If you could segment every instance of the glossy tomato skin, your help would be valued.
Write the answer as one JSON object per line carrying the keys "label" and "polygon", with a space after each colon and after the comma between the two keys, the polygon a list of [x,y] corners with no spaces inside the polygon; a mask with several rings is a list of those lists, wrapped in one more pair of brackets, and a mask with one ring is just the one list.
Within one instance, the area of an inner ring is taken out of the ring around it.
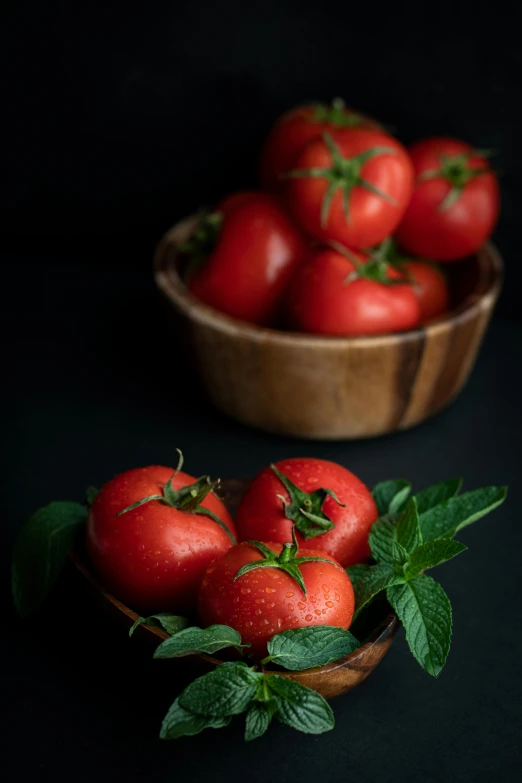
{"label": "glossy tomato skin", "polygon": [[[385,194],[391,202],[359,185],[353,187],[349,200],[349,221],[345,215],[342,189],[337,189],[332,199],[326,223],[322,225],[321,212],[328,185],[327,179],[320,177],[301,177],[289,179],[285,188],[284,196],[289,209],[303,230],[318,240],[327,241],[334,240],[350,248],[368,248],[378,244],[396,230],[407,208],[413,188],[413,171],[411,162],[405,149],[397,140],[382,131],[374,130],[351,129],[337,131],[331,134],[343,158],[348,159],[361,154],[372,148],[381,147],[394,151],[376,155],[361,166],[360,176]],[[295,169],[300,170],[331,168],[332,157],[323,139],[310,141],[296,160]]]}
{"label": "glossy tomato skin", "polygon": [[[132,608],[145,613],[162,611],[189,612],[195,608],[199,584],[207,566],[231,548],[232,541],[218,524],[206,516],[185,513],[157,501],[152,501],[117,517],[118,512],[144,497],[159,493],[174,471],[170,467],[151,466],[130,470],[117,476],[103,486],[90,509],[87,525],[86,544],[90,559],[102,583],[119,599]],[[215,513],[235,536],[235,527],[229,514],[221,501],[210,493],[201,504]],[[174,490],[193,483],[196,479],[181,471],[173,480]]]}
{"label": "glossy tomato skin", "polygon": [[[370,491],[359,478],[341,465],[325,460],[309,458],[292,458],[275,463],[276,467],[300,489],[309,493],[321,488],[331,489],[345,506],[341,506],[328,496],[323,503],[323,511],[335,525],[333,529],[314,538],[304,539],[296,529],[297,542],[301,548],[321,549],[333,557],[344,567],[365,561],[369,556],[368,534],[371,526],[378,516],[378,511]],[[291,540],[292,521],[285,516],[280,495],[290,501],[289,493],[271,468],[267,466],[249,485],[238,510],[236,523],[240,540],[270,540],[282,543]]]}
{"label": "glossy tomato skin", "polygon": [[[411,283],[388,285],[363,278],[347,281],[349,275],[355,273],[355,266],[350,260],[336,250],[320,250],[296,274],[290,286],[286,300],[286,315],[289,327],[312,334],[349,337],[377,335],[398,332],[414,328],[420,323],[420,307]],[[388,271],[389,277],[400,279],[403,275],[391,266]],[[354,253],[361,262],[365,262],[365,255]]]}
{"label": "glossy tomato skin", "polygon": [[449,309],[450,301],[449,287],[445,276],[442,271],[433,264],[414,260],[409,260],[403,263],[405,271],[414,282],[413,288],[419,302],[421,322],[425,323],[444,313]]}
{"label": "glossy tomato skin", "polygon": [[[282,115],[273,127],[266,141],[261,154],[260,167],[260,177],[263,187],[269,190],[280,191],[283,185],[281,175],[286,174],[294,168],[297,158],[308,142],[321,137],[324,132],[335,133],[339,127],[329,122],[318,121],[314,118],[318,111],[314,105],[305,105],[294,108]],[[370,118],[359,115],[360,121],[356,127],[363,128],[380,128],[379,124]],[[353,116],[353,110],[346,108],[343,113],[348,116]]]}
{"label": "glossy tomato skin", "polygon": [[238,198],[229,197],[225,202],[225,215],[215,249],[207,260],[188,281],[188,287],[194,295],[217,310],[239,319],[263,326],[271,325],[276,318],[280,301],[292,275],[306,256],[308,246],[303,236],[275,197],[262,193],[252,194],[244,193]]}
{"label": "glossy tomato skin", "polygon": [[[490,236],[497,221],[500,207],[500,197],[497,177],[492,173],[485,173],[477,176],[464,185],[462,192],[453,205],[441,211],[440,206],[450,191],[451,185],[442,177],[418,181],[423,172],[440,169],[442,155],[453,156],[471,151],[470,145],[453,139],[445,138],[434,138],[421,141],[408,148],[415,171],[416,183],[411,201],[397,232],[397,239],[407,252],[441,262],[449,262],[461,259],[477,251]],[[488,166],[487,160],[473,154],[469,159],[469,165],[474,168],[484,168]]]}
{"label": "glossy tomato skin", "polygon": [[[291,629],[321,625],[331,625],[348,629],[354,613],[354,596],[352,584],[344,569],[324,552],[317,550],[304,550],[297,554],[330,558],[332,563],[316,562],[303,563],[299,566],[307,591],[306,597],[294,579],[278,568],[261,568],[253,570],[234,581],[234,577],[243,565],[263,558],[259,551],[249,543],[245,542],[230,550],[218,561],[207,568],[199,592],[198,613],[204,627],[214,624],[225,624],[238,631],[244,643],[250,642],[251,647],[246,650],[258,660],[267,655],[267,642],[274,634]],[[279,555],[283,547],[276,543],[265,543],[269,548]]]}

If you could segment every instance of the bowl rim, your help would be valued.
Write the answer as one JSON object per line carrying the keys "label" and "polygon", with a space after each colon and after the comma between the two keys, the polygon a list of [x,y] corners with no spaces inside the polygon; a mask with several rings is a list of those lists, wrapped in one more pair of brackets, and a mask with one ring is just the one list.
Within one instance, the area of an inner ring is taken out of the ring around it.
{"label": "bowl rim", "polygon": [[[390,645],[398,631],[398,618],[391,609],[370,634],[364,643],[350,654],[333,662],[317,667],[296,671],[263,668],[266,674],[274,674],[294,678],[316,674],[324,675],[340,667],[346,667],[356,663],[358,659],[365,656],[370,650],[383,636],[390,639]],[[69,554],[69,560],[92,587],[116,609],[129,620],[129,629],[141,616],[118,599],[108,591],[92,572],[84,557],[74,548]],[[192,653],[186,658],[197,658],[214,667],[220,665],[225,661],[204,653]],[[169,638],[169,634],[160,628],[143,624],[141,626],[149,635],[158,637],[158,643]]]}
{"label": "bowl rim", "polygon": [[258,326],[220,312],[196,298],[187,288],[179,274],[175,263],[176,255],[175,248],[185,239],[197,222],[197,215],[191,215],[178,222],[167,231],[159,242],[154,255],[154,274],[157,287],[192,320],[231,336],[240,336],[270,344],[320,348],[324,350],[334,350],[352,347],[367,347],[386,344],[393,345],[407,341],[414,341],[443,332],[470,319],[482,308],[492,306],[498,297],[502,285],[504,266],[499,252],[493,243],[487,241],[476,254],[480,265],[480,275],[475,289],[455,308],[424,325],[402,332],[381,335],[346,337],[315,335]]}

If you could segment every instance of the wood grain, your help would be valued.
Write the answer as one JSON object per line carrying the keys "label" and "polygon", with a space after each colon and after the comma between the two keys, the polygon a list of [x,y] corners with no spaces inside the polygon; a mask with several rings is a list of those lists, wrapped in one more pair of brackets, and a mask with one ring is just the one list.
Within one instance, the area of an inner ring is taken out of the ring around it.
{"label": "wood grain", "polygon": [[188,237],[194,225],[193,217],[175,226],[162,240],[155,257],[155,278],[173,322],[179,345],[186,353],[199,375],[210,399],[220,410],[243,423],[272,432],[314,439],[348,439],[374,436],[413,426],[437,412],[455,398],[469,377],[502,284],[503,263],[495,248],[488,243],[475,257],[448,266],[453,304],[451,312],[418,329],[401,334],[354,338],[331,338],[260,328],[231,318],[216,311],[194,298],[184,285],[180,273],[177,246]]}
{"label": "wood grain", "polygon": [[[398,627],[397,617],[383,601],[369,619],[377,621],[368,631],[360,626],[361,635],[357,637],[367,641],[356,651],[334,663],[300,672],[272,671],[282,676],[287,677],[315,690],[328,699],[346,692],[364,680],[382,659],[391,646]],[[129,629],[140,616],[104,588],[92,572],[84,553],[79,550],[71,553],[70,559],[101,610],[107,613],[124,629]],[[199,654],[158,662],[159,665],[168,665],[183,680],[208,672],[221,663],[220,659],[204,654]],[[233,517],[248,482],[240,479],[230,479],[221,482],[221,495]],[[161,629],[142,625],[137,628],[131,643],[136,643],[140,640],[152,650],[169,636]]]}

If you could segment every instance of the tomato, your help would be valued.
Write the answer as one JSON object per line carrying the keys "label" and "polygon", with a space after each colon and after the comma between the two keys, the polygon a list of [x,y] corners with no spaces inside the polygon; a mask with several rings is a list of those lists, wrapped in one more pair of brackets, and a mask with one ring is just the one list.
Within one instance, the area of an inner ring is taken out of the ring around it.
{"label": "tomato", "polygon": [[[203,625],[224,624],[238,630],[243,642],[252,645],[245,651],[258,660],[266,655],[268,641],[274,634],[296,628],[323,625],[330,625],[348,629],[354,613],[354,594],[351,582],[343,568],[323,551],[313,549],[297,551],[297,545],[256,542],[245,542],[232,548],[219,560],[206,570],[199,592],[198,612]],[[238,576],[242,568],[253,563],[259,563],[260,567],[255,567]]]}
{"label": "tomato", "polygon": [[443,273],[435,264],[414,260],[407,260],[403,262],[402,267],[409,279],[413,281],[413,288],[419,302],[421,322],[426,322],[437,317],[449,309],[450,298],[448,284]]}
{"label": "tomato", "polygon": [[233,317],[264,326],[270,325],[275,321],[281,297],[293,273],[303,260],[307,252],[307,246],[303,237],[275,197],[261,193],[243,193],[235,197],[229,197],[224,203],[225,211],[214,248],[206,260],[188,279],[188,287],[195,296],[216,309]]}
{"label": "tomato", "polygon": [[412,286],[420,306],[420,317],[422,322],[426,322],[440,315],[449,308],[450,295],[446,277],[440,269],[433,263],[409,258],[399,251],[393,238],[389,237],[371,251],[365,264],[367,268],[373,266],[377,269],[385,269],[390,264],[397,269]]}
{"label": "tomato", "polygon": [[[162,611],[189,612],[195,608],[198,588],[204,571],[210,563],[224,554],[234,543],[235,527],[223,503],[210,491],[212,486],[207,476],[197,480],[181,471],[174,474],[173,468],[158,466],[132,469],[117,476],[103,486],[90,509],[87,525],[87,551],[101,581],[115,596],[134,609],[147,613]],[[190,492],[193,488],[196,492],[195,499]],[[134,508],[121,512],[136,503]]]}
{"label": "tomato", "polygon": [[476,252],[490,236],[498,218],[500,203],[498,182],[484,156],[467,144],[450,138],[430,138],[414,144],[409,150],[415,171],[416,183],[411,201],[397,232],[397,239],[407,252],[441,262],[458,260]]}
{"label": "tomato", "polygon": [[288,179],[284,194],[288,207],[304,231],[322,241],[335,240],[349,247],[366,248],[376,245],[393,232],[401,220],[409,202],[413,186],[413,168],[406,151],[394,138],[379,130],[348,129],[339,131],[312,141],[302,150]]}
{"label": "tomato", "polygon": [[[343,567],[364,561],[369,555],[368,537],[370,528],[379,515],[371,493],[359,478],[341,465],[326,460],[311,458],[291,458],[279,462],[264,469],[250,484],[239,506],[236,523],[240,540],[251,539],[269,540],[281,543],[288,541],[294,524],[297,542],[301,546],[321,549],[337,560]],[[305,513],[313,513],[315,521],[307,517]]]}
{"label": "tomato", "polygon": [[326,249],[318,252],[298,271],[291,282],[286,301],[286,316],[290,327],[297,330],[319,335],[346,336],[377,335],[402,331],[416,327],[420,321],[420,307],[411,283],[396,284],[403,276],[401,272],[388,264],[365,262],[367,257],[360,253],[351,252],[349,257],[333,249]]}
{"label": "tomato", "polygon": [[335,98],[331,106],[324,104],[297,106],[280,117],[271,131],[262,150],[260,164],[260,176],[263,187],[273,190],[280,190],[282,186],[281,176],[293,168],[298,156],[309,141],[319,138],[323,132],[333,132],[342,128],[379,128],[378,123],[344,106],[344,101]]}

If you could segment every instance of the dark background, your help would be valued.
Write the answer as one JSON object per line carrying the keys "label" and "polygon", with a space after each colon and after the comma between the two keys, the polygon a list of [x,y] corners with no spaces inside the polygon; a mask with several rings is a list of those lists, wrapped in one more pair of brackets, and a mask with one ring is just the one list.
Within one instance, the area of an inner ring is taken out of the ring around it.
{"label": "dark background", "polygon": [[[266,0],[258,3],[26,3],[13,6],[3,30],[4,121],[8,141],[2,146],[3,268],[2,326],[4,466],[1,471],[7,540],[1,551],[5,605],[3,626],[9,658],[4,667],[3,725],[8,727],[8,769],[43,780],[105,781],[124,774],[127,779],[301,781],[465,781],[518,780],[521,759],[520,590],[520,365],[518,222],[521,204],[522,168],[518,147],[522,133],[520,15],[505,2],[423,6],[410,2],[380,7]],[[229,190],[255,182],[255,153],[272,120],[292,103],[336,96],[394,126],[405,143],[432,133],[449,133],[500,152],[495,162],[502,173],[503,213],[495,238],[507,264],[507,286],[470,383],[451,408],[413,431],[357,443],[303,443],[248,430],[210,409],[193,378],[178,367],[174,336],[162,324],[151,276],[151,256],[159,235],[180,217]],[[431,680],[411,658],[401,634],[386,659],[364,685],[334,703],[337,729],[320,737],[306,737],[278,725],[251,746],[241,743],[241,718],[230,727],[171,744],[156,740],[160,720],[176,693],[177,678],[99,616],[68,574],[40,616],[23,624],[15,618],[8,595],[8,562],[15,532],[34,509],[52,499],[81,498],[87,484],[99,485],[117,472],[141,464],[172,463],[175,446],[184,448],[188,471],[250,476],[270,461],[303,453],[340,461],[369,483],[404,474],[418,487],[455,475],[463,475],[468,489],[491,483],[511,484],[510,499],[499,511],[462,535],[471,550],[442,568],[438,576],[453,601],[455,630],[449,661],[438,681]]]}

